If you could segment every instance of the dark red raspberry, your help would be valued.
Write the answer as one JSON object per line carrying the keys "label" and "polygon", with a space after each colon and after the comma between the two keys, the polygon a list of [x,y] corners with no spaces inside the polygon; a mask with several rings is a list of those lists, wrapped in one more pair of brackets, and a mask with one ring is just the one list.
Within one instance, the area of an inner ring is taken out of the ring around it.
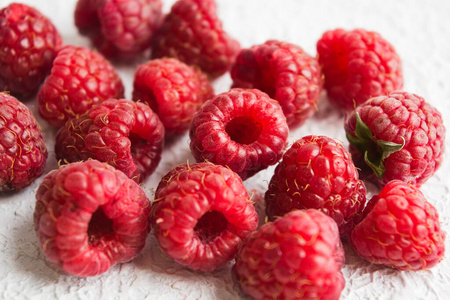
{"label": "dark red raspberry", "polygon": [[417,186],[422,185],[428,178],[432,176],[441,164],[445,142],[445,130],[440,112],[425,101],[422,97],[405,92],[394,92],[385,96],[381,96],[370,99],[357,108],[346,120],[345,127],[347,137],[351,144],[350,151],[357,166],[362,169],[361,176],[376,182],[381,186],[394,179],[398,179]]}
{"label": "dark red raspberry", "polygon": [[139,183],[143,181],[147,176],[151,175],[159,163],[164,143],[164,128],[158,117],[147,105],[123,99],[110,99],[91,109],[88,114],[69,120],[58,132],[56,137],[55,150],[57,159],[65,163],[75,162],[81,160],[96,159],[109,164],[122,171],[129,177]]}
{"label": "dark red raspberry", "polygon": [[440,228],[439,217],[437,211],[425,198],[419,189],[399,180],[393,180],[386,185],[379,194],[372,198],[364,213],[366,217],[355,227],[351,234],[351,242],[356,252],[362,257],[374,264],[381,264],[401,270],[420,270],[432,268],[443,259],[445,250],[445,234]]}
{"label": "dark red raspberry", "polygon": [[57,50],[62,43],[61,38],[57,30],[50,20],[33,7],[18,3],[13,3],[0,10],[0,91],[9,91],[11,94],[21,98],[30,96],[35,93],[50,71]]}
{"label": "dark red raspberry", "polygon": [[214,92],[211,84],[202,72],[187,65],[180,61],[171,58],[153,59],[152,60],[138,67],[135,73],[133,88],[133,100],[143,102],[150,106],[155,113],[157,113],[165,128],[166,137],[172,136],[181,133],[186,132],[190,127],[193,116],[204,102],[213,96]]}
{"label": "dark red raspberry", "polygon": [[236,257],[236,263],[232,270],[244,293],[255,299],[339,299],[340,294],[344,287],[345,283],[341,270],[344,260],[344,253],[336,224],[332,219],[321,212],[313,209],[293,211],[273,222],[264,224],[256,231],[251,233],[240,245]]}
{"label": "dark red raspberry", "polygon": [[263,44],[254,46],[248,49],[241,50],[236,59],[231,70],[231,76],[233,80],[233,87],[248,88],[255,88],[261,90],[280,103],[287,120],[288,125],[292,128],[302,125],[306,119],[310,117],[316,109],[322,86],[322,81],[320,69],[318,62],[299,47],[289,43],[273,40],[269,40]]}
{"label": "dark red raspberry", "polygon": [[58,53],[51,70],[51,74],[47,79],[38,94],[38,103],[40,115],[52,125],[58,127],[63,126],[66,121],[70,118],[76,117],[85,113],[94,105],[111,98],[122,98],[124,95],[124,88],[121,80],[111,63],[106,60],[102,55],[85,47],[65,46]]}
{"label": "dark red raspberry", "polygon": [[150,219],[151,203],[140,186],[120,172],[108,165],[94,160],[62,166],[58,169],[52,171],[45,176],[37,191],[34,218],[35,229],[41,248],[47,259],[59,269],[69,274],[84,277],[102,274],[115,264],[129,261],[138,255],[144,247],[148,234],[151,228]]}
{"label": "dark red raspberry", "polygon": [[152,58],[170,57],[174,57],[188,64],[197,66],[212,78],[216,78],[228,71],[236,56],[240,48],[239,43],[228,35],[222,28],[222,24],[217,15],[216,10],[216,5],[214,0],[178,0],[172,7],[170,12],[166,17],[152,39]]}
{"label": "dark red raspberry", "polygon": [[403,78],[400,58],[391,44],[384,39],[380,34],[362,29],[357,29],[348,31],[343,29],[337,29],[326,31],[317,43],[318,60],[322,68],[325,80],[325,87],[330,101],[342,110],[351,110],[371,97],[380,96],[393,91],[402,89],[403,85]]}
{"label": "dark red raspberry", "polygon": [[178,263],[195,270],[211,271],[223,266],[234,257],[239,243],[252,231],[256,229],[258,221],[258,217],[240,177],[228,168],[208,163],[185,164],[177,166],[163,177],[157,188],[153,204],[152,215],[153,229],[158,242],[164,252]]}
{"label": "dark red raspberry", "polygon": [[288,132],[289,130],[281,108],[277,101],[270,99],[268,95],[258,90],[232,89],[230,91],[218,95],[204,103],[200,110],[194,117],[190,131],[190,148],[197,161],[207,161],[228,167],[240,175],[244,180],[269,166],[274,164],[280,159],[287,144]]}
{"label": "dark red raspberry", "polygon": [[48,154],[43,135],[39,126],[34,117],[28,108],[14,97],[6,93],[0,92],[0,192],[19,190],[31,184],[35,179],[43,174],[46,164]]}
{"label": "dark red raspberry", "polygon": [[155,31],[161,22],[162,16],[162,4],[161,0],[78,0],[74,14],[75,24],[81,33],[90,37],[97,49],[104,55],[109,58],[130,59],[149,48],[151,39]]}
{"label": "dark red raspberry", "polygon": [[361,219],[362,212],[366,203],[366,189],[364,183],[358,179],[358,173],[347,151],[342,144],[326,136],[305,136],[294,143],[285,153],[282,160],[277,166],[265,195],[266,211],[269,221],[281,216],[292,210],[313,208],[318,209],[331,217],[337,222],[341,236],[347,235]]}

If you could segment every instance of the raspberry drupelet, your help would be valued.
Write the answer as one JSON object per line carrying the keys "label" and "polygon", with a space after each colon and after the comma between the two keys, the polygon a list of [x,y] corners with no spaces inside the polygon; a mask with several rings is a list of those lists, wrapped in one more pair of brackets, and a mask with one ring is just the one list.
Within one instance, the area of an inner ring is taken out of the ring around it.
{"label": "raspberry drupelet", "polygon": [[234,278],[239,284],[244,293],[255,299],[338,299],[345,284],[344,278],[341,269],[344,263],[344,251],[340,240],[337,226],[333,219],[315,209],[293,211],[274,221],[262,225],[258,230],[251,233],[239,246],[235,264],[232,269]]}
{"label": "raspberry drupelet", "polygon": [[350,144],[350,152],[357,167],[361,169],[360,174],[361,178],[370,180],[376,183],[381,187],[391,180],[398,179],[419,187],[433,175],[441,164],[443,158],[445,143],[445,130],[441,114],[437,109],[426,102],[424,98],[408,92],[393,92],[384,96],[380,96],[369,99],[349,115],[345,123],[345,130]]}
{"label": "raspberry drupelet", "polygon": [[228,71],[236,56],[240,48],[240,43],[228,35],[224,30],[221,22],[216,13],[216,4],[214,0],[178,0],[172,7],[170,12],[166,15],[162,24],[156,32],[152,40],[152,58],[174,57],[184,62],[189,65],[194,65],[198,67],[212,79],[218,77]]}
{"label": "raspberry drupelet", "polygon": [[326,136],[305,136],[295,142],[285,153],[282,160],[276,167],[265,195],[266,207],[266,213],[270,221],[280,217],[292,210],[313,208],[320,210],[334,219],[338,225],[341,236],[346,236],[361,219],[366,202],[366,189],[364,183],[358,179],[358,172],[354,165],[348,152],[342,144]]}
{"label": "raspberry drupelet", "polygon": [[164,128],[158,117],[147,105],[123,99],[110,99],[93,108],[85,115],[68,120],[64,126],[60,128],[56,136],[55,148],[56,158],[63,163],[68,163],[91,159],[95,159],[108,163],[123,172],[129,177],[139,183],[153,173],[159,163],[164,143]]}
{"label": "raspberry drupelet", "polygon": [[68,274],[83,277],[94,276],[104,273],[115,264],[129,261],[138,255],[142,250],[151,227],[150,220],[151,203],[140,186],[121,172],[106,164],[95,160],[91,160],[62,166],[58,169],[52,171],[45,176],[36,193],[36,203],[34,215],[34,225],[40,246],[47,260],[60,270]]}
{"label": "raspberry drupelet", "polygon": [[85,114],[91,107],[104,101],[111,98],[122,98],[124,95],[124,88],[121,79],[110,62],[105,59],[102,55],[85,47],[79,47],[68,45],[62,48],[57,54],[52,67],[50,76],[45,81],[38,94],[38,106],[40,115],[53,126],[60,127],[69,119]]}
{"label": "raspberry drupelet", "polygon": [[281,157],[286,146],[289,131],[286,119],[278,102],[268,97],[268,95],[256,89],[232,89],[228,92],[222,93],[207,101],[196,114],[193,119],[190,131],[190,149],[198,162],[207,161],[228,167],[240,175],[244,180],[271,165],[275,164]]}
{"label": "raspberry drupelet", "polygon": [[139,66],[135,73],[133,85],[133,100],[142,102],[150,106],[154,112],[158,115],[165,128],[166,138],[174,136],[185,132],[189,130],[193,116],[200,108],[203,103],[214,95],[214,90],[206,75],[199,70],[195,69],[176,59],[170,58],[163,58],[161,59],[155,59]]}
{"label": "raspberry drupelet", "polygon": [[45,78],[50,72],[56,53],[62,42],[61,38],[57,30],[51,21],[34,8],[24,4],[17,3],[13,3],[0,10],[0,91],[8,91],[13,95],[21,99],[28,98],[34,95]]}
{"label": "raspberry drupelet", "polygon": [[263,44],[253,46],[248,49],[244,49],[240,51],[230,72],[233,80],[232,88],[253,88],[261,90],[280,103],[290,128],[295,128],[301,126],[316,110],[323,82],[319,65],[316,59],[307,54],[302,48],[290,43],[273,40],[269,40]]}
{"label": "raspberry drupelet", "polygon": [[4,92],[0,92],[0,193],[4,192],[20,190],[30,185],[37,178],[43,174],[46,164],[48,154],[43,134],[37,122],[27,106],[26,106],[14,97]]}
{"label": "raspberry drupelet", "polygon": [[149,48],[152,36],[162,21],[162,0],[78,0],[76,6],[74,15],[75,23],[81,34],[88,36],[92,41],[97,50],[109,59],[116,59],[125,61],[129,60],[133,60],[144,52]]}
{"label": "raspberry drupelet", "polygon": [[325,32],[317,43],[318,60],[321,66],[325,82],[324,86],[327,92],[330,102],[343,111],[350,111],[371,97],[379,96],[394,91],[402,89],[403,85],[403,78],[401,61],[393,46],[378,33],[361,29],[348,30],[340,29],[333,29]]}
{"label": "raspberry drupelet", "polygon": [[360,256],[374,264],[381,264],[401,270],[409,270],[414,271],[428,269],[436,265],[443,259],[445,252],[445,234],[440,227],[439,216],[436,210],[425,198],[420,190],[400,180],[392,180],[381,191],[379,195],[373,196],[364,212],[365,217],[354,229],[351,234],[351,242],[355,250]]}
{"label": "raspberry drupelet", "polygon": [[163,177],[156,190],[152,211],[152,218],[154,234],[163,252],[180,264],[195,270],[212,271],[223,266],[234,257],[239,243],[252,231],[256,229],[258,222],[258,216],[240,177],[235,173],[227,168],[209,163],[199,163],[195,164],[183,164],[177,166]]}

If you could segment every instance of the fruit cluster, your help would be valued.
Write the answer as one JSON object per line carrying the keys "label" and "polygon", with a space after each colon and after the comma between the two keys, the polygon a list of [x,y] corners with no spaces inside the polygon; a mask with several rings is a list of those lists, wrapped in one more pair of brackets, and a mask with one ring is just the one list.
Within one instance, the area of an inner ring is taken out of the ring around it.
{"label": "fruit cluster", "polygon": [[[361,29],[326,31],[317,43],[317,57],[310,56],[300,47],[291,43],[273,40],[244,49],[224,31],[213,0],[178,0],[167,15],[163,15],[161,0],[116,0],[100,1],[78,0],[74,14],[76,26],[82,34],[88,36],[97,49],[62,44],[60,36],[50,20],[32,7],[16,3],[0,9],[0,192],[12,192],[25,188],[44,173],[47,151],[43,133],[29,109],[19,101],[36,94],[40,117],[57,128],[55,152],[61,166],[45,175],[37,190],[34,217],[35,230],[42,250],[49,262],[65,273],[83,277],[102,274],[115,264],[129,261],[141,253],[151,228],[162,251],[176,262],[195,270],[212,271],[234,260],[232,274],[244,293],[256,299],[338,299],[345,283],[341,270],[344,265],[344,251],[340,238],[348,238],[355,251],[365,260],[402,270],[419,270],[431,268],[443,259],[445,234],[441,230],[437,211],[425,198],[419,189],[439,168],[443,156],[445,131],[440,113],[420,96],[402,91],[403,79],[400,59],[392,45],[377,33]],[[347,113],[343,127],[350,145],[348,149],[332,137],[309,135],[289,143],[289,131],[302,125],[315,111],[322,90],[327,92],[330,103]],[[177,165],[162,177],[151,202],[140,185],[158,167],[167,140],[179,138],[183,134],[189,134],[190,148],[197,163]],[[258,215],[245,186],[245,180],[275,164],[274,171],[264,195],[267,222],[258,228]],[[124,86],[114,67],[114,61],[131,62],[136,56],[149,56],[151,50],[151,59],[136,68],[131,101],[124,98]],[[233,82],[228,92],[215,94],[211,81],[229,71]],[[368,201],[364,180],[374,181],[382,190]]]}

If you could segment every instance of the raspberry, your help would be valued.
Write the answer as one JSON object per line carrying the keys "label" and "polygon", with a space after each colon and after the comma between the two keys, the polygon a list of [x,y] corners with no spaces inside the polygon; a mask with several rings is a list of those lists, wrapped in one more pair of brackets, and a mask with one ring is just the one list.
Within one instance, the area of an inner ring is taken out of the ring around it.
{"label": "raspberry", "polygon": [[46,164],[48,154],[43,135],[38,124],[29,109],[14,97],[6,93],[0,92],[0,192],[19,190],[31,184],[35,179],[43,174]]}
{"label": "raspberry", "polygon": [[241,50],[236,59],[231,70],[231,76],[233,80],[233,87],[260,89],[271,97],[279,102],[287,119],[287,123],[291,128],[298,127],[313,114],[316,109],[322,86],[322,82],[320,68],[317,60],[310,56],[299,47],[289,43],[273,40],[269,40],[263,44],[254,46],[248,49]]}
{"label": "raspberry", "polygon": [[160,246],[164,252],[178,263],[194,270],[211,271],[223,266],[234,257],[239,243],[252,231],[256,229],[258,221],[258,217],[240,177],[232,171],[224,167],[208,163],[188,164],[179,165],[164,176],[158,185],[152,210],[152,218],[154,233]]}
{"label": "raspberry", "polygon": [[374,264],[381,264],[401,270],[415,270],[429,269],[441,261],[444,256],[445,248],[445,234],[440,228],[438,212],[425,198],[419,189],[399,180],[392,180],[382,189],[379,195],[374,196],[370,201],[364,213],[365,217],[354,229],[351,234],[351,242],[356,252],[362,257]]}
{"label": "raspberry", "polygon": [[183,63],[175,59],[167,58],[152,60],[138,67],[135,73],[134,81],[133,100],[143,102],[150,106],[155,113],[157,113],[165,128],[166,136],[167,137],[186,132],[190,127],[193,116],[195,113],[205,101],[213,96],[213,88],[207,78],[201,71],[194,69]]}
{"label": "raspberry", "polygon": [[344,277],[340,270],[344,261],[344,253],[336,224],[332,219],[321,212],[313,209],[293,211],[271,223],[264,224],[256,231],[251,233],[240,245],[236,257],[236,262],[232,270],[244,293],[255,299],[338,299],[345,284]]}
{"label": "raspberry", "polygon": [[207,101],[195,115],[190,130],[190,148],[195,158],[199,162],[204,160],[228,167],[240,175],[244,180],[269,166],[274,164],[280,159],[287,144],[288,133],[289,129],[281,108],[277,101],[271,99],[264,93],[258,90],[233,89],[228,92],[222,93]]}
{"label": "raspberry", "polygon": [[391,44],[382,37],[378,33],[359,29],[348,31],[341,29],[326,31],[317,43],[318,60],[322,68],[325,80],[325,86],[329,99],[334,105],[343,110],[353,110],[355,106],[359,105],[371,97],[379,96],[393,91],[402,89],[403,85],[403,78],[400,58]]}
{"label": "raspberry", "polygon": [[36,193],[36,203],[34,215],[35,230],[42,250],[49,262],[66,273],[82,277],[95,276],[104,273],[115,264],[129,261],[138,255],[144,247],[151,225],[149,220],[151,205],[144,192],[136,183],[128,178],[121,172],[106,164],[93,160],[62,166],[58,169],[52,171],[45,176]]}
{"label": "raspberry", "polygon": [[116,58],[124,60],[132,59],[135,56],[144,52],[150,45],[150,41],[155,31],[161,22],[162,16],[162,5],[161,0],[78,0],[74,14],[75,24],[81,34],[87,35],[93,42],[96,48],[104,55],[109,58]]}
{"label": "raspberry", "polygon": [[23,4],[13,3],[0,10],[0,91],[9,91],[12,95],[23,98],[30,97],[35,93],[50,71],[57,50],[60,46],[62,42],[61,38],[57,30],[50,20],[34,8]]}
{"label": "raspberry", "polygon": [[121,98],[124,94],[124,88],[121,80],[111,64],[100,54],[84,47],[66,46],[58,52],[51,70],[51,74],[47,79],[38,94],[38,106],[40,115],[49,122],[53,126],[61,127],[70,118],[76,117],[85,113],[94,105],[110,98]]}
{"label": "raspberry", "polygon": [[216,78],[228,71],[236,56],[240,48],[239,43],[228,35],[222,28],[222,24],[217,15],[216,10],[216,5],[214,0],[179,0],[173,5],[169,14],[165,17],[163,22],[155,34],[152,40],[152,58],[171,57],[175,57],[189,65],[194,65],[198,67],[212,78]]}
{"label": "raspberry", "polygon": [[106,162],[125,173],[129,177],[139,183],[153,173],[159,163],[164,143],[164,128],[158,117],[147,105],[123,99],[110,99],[91,109],[88,114],[69,120],[58,132],[56,136],[55,151],[57,159],[67,163],[83,160],[94,159]]}
{"label": "raspberry", "polygon": [[347,150],[341,144],[326,136],[305,136],[294,143],[285,153],[282,160],[276,167],[265,195],[266,211],[269,220],[273,220],[277,217],[282,216],[292,210],[313,208],[320,210],[334,219],[338,225],[341,237],[347,235],[360,220],[362,212],[366,203],[366,189],[364,183],[358,179],[358,173]]}
{"label": "raspberry", "polygon": [[445,130],[440,112],[425,101],[422,97],[405,92],[394,92],[384,96],[374,97],[359,106],[346,120],[345,127],[347,137],[351,144],[350,151],[357,166],[362,169],[361,176],[373,181],[382,186],[392,180],[397,179],[420,187],[426,180],[432,176],[441,164],[445,141]]}

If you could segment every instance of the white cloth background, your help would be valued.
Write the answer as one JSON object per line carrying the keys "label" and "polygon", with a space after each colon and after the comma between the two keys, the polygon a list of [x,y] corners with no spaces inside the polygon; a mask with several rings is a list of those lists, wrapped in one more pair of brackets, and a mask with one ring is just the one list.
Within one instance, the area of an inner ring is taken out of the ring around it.
{"label": "white cloth background", "polygon": [[[442,0],[386,0],[372,1],[350,0],[277,0],[217,0],[218,12],[225,29],[245,47],[262,43],[269,39],[276,39],[297,44],[312,55],[316,55],[315,44],[325,30],[341,27],[347,29],[362,28],[378,32],[393,44],[403,61],[405,90],[422,96],[441,111],[447,130],[446,151],[443,164],[435,176],[423,185],[422,190],[426,197],[439,211],[443,230],[450,233],[450,147],[449,143],[450,117],[450,2]],[[33,229],[34,194],[43,177],[21,192],[0,197],[0,299],[243,299],[247,299],[232,281],[230,273],[231,262],[224,268],[212,273],[193,272],[164,257],[151,234],[141,255],[131,262],[113,267],[106,273],[97,277],[84,279],[57,273],[46,264]],[[441,263],[429,271],[411,272],[402,272],[380,266],[371,265],[361,259],[346,245],[346,264],[343,269],[346,285],[340,299],[448,299],[450,292],[450,259],[448,254]],[[74,25],[73,14],[76,0],[24,0],[23,2],[37,8],[52,20],[62,35],[64,43],[88,46],[90,41],[79,35]],[[347,146],[343,125],[344,116],[328,106],[325,94],[320,101],[318,112],[300,128],[290,133],[289,139],[290,143],[308,134],[325,135],[339,139]],[[152,192],[161,177],[176,164],[194,160],[189,150],[188,135],[164,150],[162,161],[154,174],[144,183],[148,198],[153,199]],[[48,126],[37,114],[36,101],[32,100],[26,103],[35,114],[45,132],[49,155],[46,173],[57,166],[53,146],[56,131]],[[255,190],[256,199],[264,193],[273,171],[273,166],[244,182],[249,191]],[[135,65],[117,66],[126,88],[126,97],[130,99]],[[214,82],[216,93],[227,91],[232,83],[228,73]],[[175,1],[163,0],[165,13]],[[0,0],[0,7],[4,7],[13,1]],[[374,190],[373,186],[367,185],[371,196]],[[450,236],[445,244],[450,252]]]}

